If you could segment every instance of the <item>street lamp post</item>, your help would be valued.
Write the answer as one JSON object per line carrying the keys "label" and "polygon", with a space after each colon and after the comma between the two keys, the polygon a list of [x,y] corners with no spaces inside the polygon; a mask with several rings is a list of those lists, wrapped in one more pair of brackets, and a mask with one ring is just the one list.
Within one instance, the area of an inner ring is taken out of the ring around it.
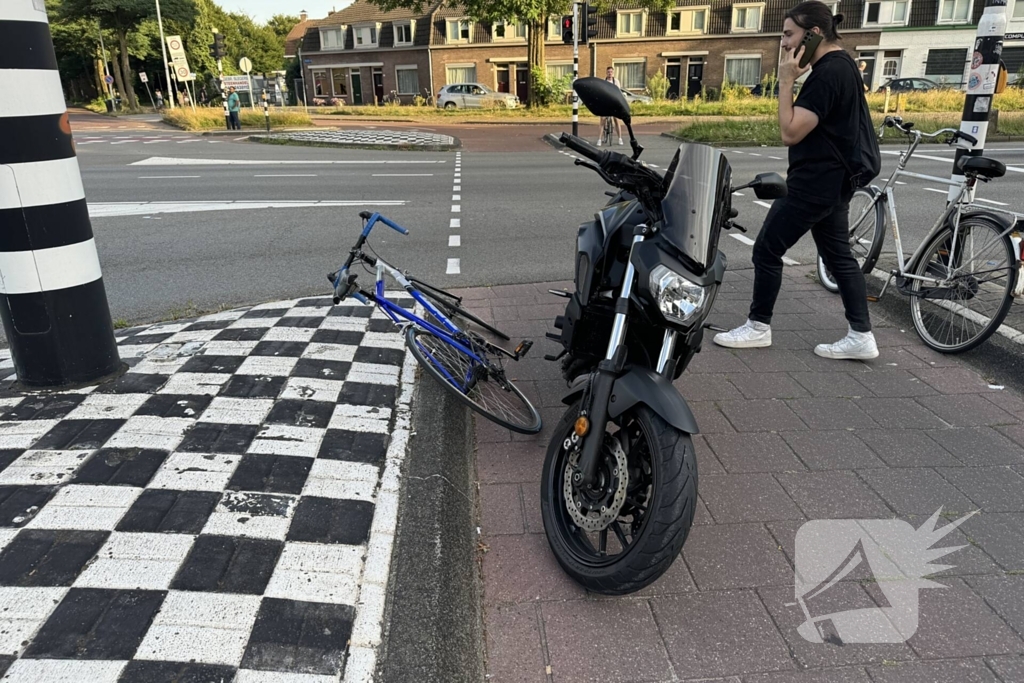
{"label": "street lamp post", "polygon": [[[162,53],[165,70],[166,83],[168,90],[170,90],[170,71],[167,57],[166,44],[163,27],[160,6],[160,0],[156,0],[156,7]],[[175,97],[169,92],[167,99],[170,103],[171,110],[175,108]]]}

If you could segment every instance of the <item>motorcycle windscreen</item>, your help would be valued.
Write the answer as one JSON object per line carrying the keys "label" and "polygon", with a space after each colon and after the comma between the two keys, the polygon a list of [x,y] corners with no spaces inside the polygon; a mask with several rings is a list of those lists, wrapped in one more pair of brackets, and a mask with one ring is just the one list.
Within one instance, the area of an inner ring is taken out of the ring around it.
{"label": "motorcycle windscreen", "polygon": [[722,225],[731,207],[731,168],[725,156],[715,148],[701,144],[685,143],[680,145],[666,173],[667,192],[662,202],[664,217],[663,238],[692,261],[705,269],[713,262]]}

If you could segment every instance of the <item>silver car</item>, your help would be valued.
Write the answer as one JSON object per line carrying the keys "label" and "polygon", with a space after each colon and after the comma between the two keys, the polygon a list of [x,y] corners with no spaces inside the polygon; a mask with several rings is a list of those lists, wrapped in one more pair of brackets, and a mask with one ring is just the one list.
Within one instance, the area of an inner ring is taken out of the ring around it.
{"label": "silver car", "polygon": [[520,104],[518,99],[514,94],[496,92],[479,83],[468,83],[464,84],[451,84],[444,86],[438,94],[436,102],[437,106],[445,109],[466,108],[486,108],[490,107],[515,108]]}

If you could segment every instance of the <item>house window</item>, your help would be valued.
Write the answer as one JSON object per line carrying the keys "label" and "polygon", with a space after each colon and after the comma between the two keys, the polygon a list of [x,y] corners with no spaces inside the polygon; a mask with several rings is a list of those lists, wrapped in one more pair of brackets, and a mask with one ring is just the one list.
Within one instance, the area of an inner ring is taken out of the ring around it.
{"label": "house window", "polygon": [[645,88],[646,84],[645,61],[636,61],[634,62],[617,62],[613,64],[615,76],[619,82],[621,88],[629,90],[641,90]]}
{"label": "house window", "polygon": [[643,12],[619,12],[617,16],[617,30],[616,32],[618,37],[627,36],[641,36],[643,25]]}
{"label": "house window", "polygon": [[887,0],[883,2],[870,2],[866,4],[865,25],[906,25],[909,14],[909,0]]}
{"label": "house window", "polygon": [[700,8],[698,9],[675,10],[669,12],[667,32],[669,35],[678,34],[706,33],[707,8]]}
{"label": "house window", "polygon": [[348,69],[332,69],[332,84],[333,88],[332,93],[334,97],[346,97],[348,88],[347,83]]}
{"label": "house window", "polygon": [[899,67],[899,59],[886,59],[884,62],[882,76],[889,78],[895,77],[898,75]]}
{"label": "house window", "polygon": [[1024,0],[1016,0],[1013,10],[1012,15],[1012,19],[1024,19]]}
{"label": "house window", "polygon": [[314,95],[317,97],[324,97],[328,95],[328,83],[326,71],[313,71],[312,75],[314,87]]}
{"label": "house window", "polygon": [[737,57],[727,57],[725,61],[725,70],[726,78],[729,83],[752,87],[760,83],[761,77],[761,60],[760,56],[739,56]]}
{"label": "house window", "polygon": [[366,27],[358,27],[354,29],[354,43],[356,48],[378,47],[378,43],[377,39],[378,33],[376,25]]}
{"label": "house window", "polygon": [[476,81],[476,65],[459,65],[457,66],[446,66],[446,80],[447,84],[472,83]]}
{"label": "house window", "polygon": [[394,42],[396,46],[409,45],[413,44],[413,31],[411,23],[393,24],[394,32]]}
{"label": "house window", "polygon": [[546,66],[548,78],[552,80],[559,80],[566,77],[571,77],[573,72],[573,65],[570,63],[555,64],[549,63]]}
{"label": "house window", "polygon": [[971,0],[942,0],[940,6],[938,23],[968,23],[971,7]]}
{"label": "house window", "polygon": [[447,23],[447,41],[450,43],[465,42],[471,42],[471,23],[467,20],[449,20]]}
{"label": "house window", "polygon": [[517,23],[513,24],[503,21],[497,21],[492,26],[492,36],[495,41],[508,40],[521,40],[526,38],[527,34],[527,27],[525,23]]}
{"label": "house window", "polygon": [[732,24],[732,32],[756,32],[760,31],[761,20],[763,5],[739,5],[733,7]]}
{"label": "house window", "polygon": [[561,40],[561,17],[557,16],[553,17],[549,16],[547,20],[547,40],[552,41]]}
{"label": "house window", "polygon": [[418,70],[416,66],[400,66],[396,68],[396,79],[398,87],[398,93],[405,95],[415,95],[419,94],[419,89]]}
{"label": "house window", "polygon": [[341,27],[328,29],[320,29],[321,45],[321,50],[339,50],[344,48],[344,33]]}

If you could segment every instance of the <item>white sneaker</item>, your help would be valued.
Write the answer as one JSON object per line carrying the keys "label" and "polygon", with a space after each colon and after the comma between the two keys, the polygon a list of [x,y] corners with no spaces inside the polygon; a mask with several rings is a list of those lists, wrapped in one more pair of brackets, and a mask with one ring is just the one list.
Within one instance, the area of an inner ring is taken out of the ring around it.
{"label": "white sneaker", "polygon": [[771,330],[770,325],[753,321],[748,319],[745,324],[728,332],[719,333],[714,338],[714,342],[721,346],[731,348],[754,348],[767,347],[771,345]]}
{"label": "white sneaker", "polygon": [[600,147],[602,146],[602,141],[599,137],[599,140],[597,142],[597,146]]}
{"label": "white sneaker", "polygon": [[872,332],[863,333],[854,331],[850,329],[846,337],[832,344],[820,344],[815,347],[814,353],[819,356],[832,359],[847,359],[862,360],[878,358],[879,352]]}
{"label": "white sneaker", "polygon": [[624,145],[623,138],[619,137],[618,141],[618,145],[622,146]]}

